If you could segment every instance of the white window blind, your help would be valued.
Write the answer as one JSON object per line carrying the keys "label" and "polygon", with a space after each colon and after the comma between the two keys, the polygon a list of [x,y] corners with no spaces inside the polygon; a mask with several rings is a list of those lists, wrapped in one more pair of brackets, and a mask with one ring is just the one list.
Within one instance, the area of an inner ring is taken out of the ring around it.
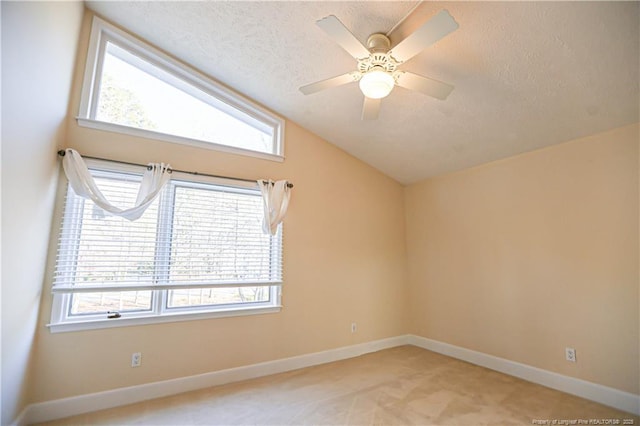
{"label": "white window blind", "polygon": [[[60,233],[53,291],[77,291],[111,287],[115,289],[136,286],[141,287],[153,285],[156,261],[156,238],[163,233],[158,228],[160,214],[158,198],[137,221],[130,221],[110,215],[92,202],[80,197],[68,186],[65,202],[65,215]],[[105,197],[118,207],[125,208],[134,204],[137,193],[137,188],[141,179],[139,175],[91,170],[92,175]]]}
{"label": "white window blind", "polygon": [[[134,221],[110,215],[90,201],[80,197],[67,185],[56,256],[52,290],[54,294],[50,325],[53,332],[240,315],[271,313],[280,311],[280,286],[282,282],[282,227],[275,235],[263,234],[262,223],[264,212],[260,190],[255,183],[193,175],[173,171],[171,179],[140,218]],[[106,198],[117,207],[128,208],[134,203],[142,176],[143,168],[102,161],[88,161],[87,165],[96,183]]]}
{"label": "white window blind", "polygon": [[[282,283],[281,235],[272,236],[262,233],[262,201],[259,190],[207,183],[172,180],[167,184],[158,198],[140,218],[133,222],[109,215],[90,201],[80,198],[69,187],[65,202],[65,216],[60,234],[53,289],[54,293],[186,288],[193,287],[211,287],[268,286]],[[105,196],[115,204],[125,208],[135,201],[140,175],[94,170],[92,174]]]}
{"label": "white window blind", "polygon": [[229,190],[221,187],[181,183],[174,183],[172,193],[175,210],[172,220],[172,230],[167,280],[172,286],[193,285],[270,285],[281,282],[281,262],[279,238],[272,238],[262,232],[262,199],[258,191]]}

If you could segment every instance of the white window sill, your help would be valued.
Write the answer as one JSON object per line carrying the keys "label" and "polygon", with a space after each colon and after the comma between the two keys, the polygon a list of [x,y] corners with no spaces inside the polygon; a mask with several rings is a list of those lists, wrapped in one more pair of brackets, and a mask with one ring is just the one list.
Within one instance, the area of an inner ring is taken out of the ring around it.
{"label": "white window sill", "polygon": [[285,156],[269,153],[256,151],[199,140],[142,129],[81,117],[76,117],[79,126],[118,133],[150,139],[191,146],[234,154],[253,157],[272,161],[283,162]]}
{"label": "white window sill", "polygon": [[242,307],[221,311],[165,313],[162,315],[153,314],[148,316],[139,316],[127,319],[126,314],[119,318],[94,320],[48,324],[47,325],[51,333],[58,333],[109,328],[175,322],[239,316],[257,315],[280,312],[282,305],[274,305],[276,306]]}

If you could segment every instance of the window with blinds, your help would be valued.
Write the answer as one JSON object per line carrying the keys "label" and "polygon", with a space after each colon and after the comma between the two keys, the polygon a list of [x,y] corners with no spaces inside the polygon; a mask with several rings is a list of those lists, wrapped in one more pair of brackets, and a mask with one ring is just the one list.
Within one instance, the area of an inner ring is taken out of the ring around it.
{"label": "window with blinds", "polygon": [[[110,326],[114,323],[167,317],[175,320],[187,315],[261,313],[279,308],[282,277],[282,245],[281,230],[274,236],[262,233],[263,208],[261,195],[257,186],[243,182],[200,178],[196,181],[173,176],[157,198],[140,219],[132,221],[110,215],[90,201],[77,196],[71,188],[67,187],[53,282],[54,306],[51,325],[109,322]],[[142,173],[115,169],[103,166],[88,166],[96,182],[106,198],[119,207],[125,208],[134,204]]]}

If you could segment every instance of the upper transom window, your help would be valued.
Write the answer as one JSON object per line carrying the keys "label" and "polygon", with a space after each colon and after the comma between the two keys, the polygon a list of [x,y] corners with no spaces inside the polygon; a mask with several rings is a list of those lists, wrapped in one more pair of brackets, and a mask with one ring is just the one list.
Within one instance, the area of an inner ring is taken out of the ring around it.
{"label": "upper transom window", "polygon": [[139,136],[280,161],[283,157],[283,147],[284,121],[256,104],[224,87],[198,72],[171,58],[151,46],[116,28],[99,18],[94,17],[78,121],[80,125]]}

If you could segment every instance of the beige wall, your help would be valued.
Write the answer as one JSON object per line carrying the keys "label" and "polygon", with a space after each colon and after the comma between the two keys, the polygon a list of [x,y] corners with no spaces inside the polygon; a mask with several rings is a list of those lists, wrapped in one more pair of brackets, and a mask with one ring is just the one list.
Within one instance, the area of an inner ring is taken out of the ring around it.
{"label": "beige wall", "polygon": [[[284,263],[283,310],[273,314],[52,334],[46,328],[51,309],[50,282],[45,282],[38,333],[32,403],[202,373],[334,348],[404,334],[408,326],[405,263],[403,189],[401,185],[291,122],[286,123],[286,161],[281,163],[232,155],[82,128],[70,118],[65,147],[73,147],[83,154],[135,162],[164,161],[179,169],[247,178],[290,179],[295,185],[288,214],[284,226]],[[76,114],[90,20],[85,19],[80,58],[72,96],[71,114]],[[135,350],[143,353],[143,366],[134,369],[130,368],[130,356]],[[357,334],[349,331],[352,320],[358,323]]]}
{"label": "beige wall", "polygon": [[[406,227],[412,319],[411,333],[630,392],[638,394],[639,324],[638,213],[638,151],[639,129],[637,124],[422,182],[406,188]],[[576,348],[578,362],[574,364],[564,360],[564,347]]]}
{"label": "beige wall", "polygon": [[2,410],[1,425],[9,424],[20,412],[28,401],[29,364],[31,359],[46,257],[57,171],[55,147],[64,133],[63,125],[67,114],[70,87],[83,8],[80,2],[53,3],[45,2],[4,2],[0,5],[2,17],[2,280],[2,375]]}

